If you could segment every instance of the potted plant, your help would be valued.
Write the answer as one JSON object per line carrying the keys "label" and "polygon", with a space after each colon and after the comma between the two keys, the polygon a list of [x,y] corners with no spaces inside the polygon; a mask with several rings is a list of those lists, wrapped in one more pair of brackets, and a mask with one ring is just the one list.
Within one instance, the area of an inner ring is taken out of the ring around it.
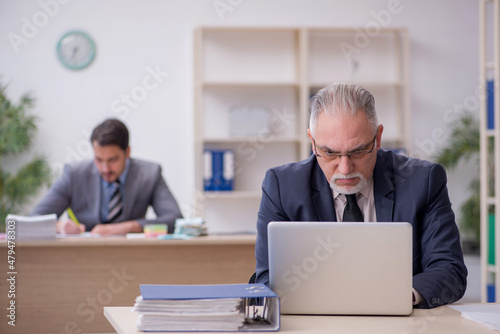
{"label": "potted plant", "polygon": [[0,231],[5,231],[5,218],[9,213],[24,214],[20,211],[30,198],[34,195],[41,186],[49,184],[51,177],[51,172],[45,157],[36,154],[31,160],[20,167],[14,172],[6,170],[4,165],[7,160],[20,159],[19,154],[25,152],[30,148],[37,130],[36,121],[36,117],[28,113],[28,109],[32,108],[34,104],[34,99],[28,94],[24,94],[20,99],[19,103],[15,104],[10,101],[6,95],[6,87],[0,83]]}
{"label": "potted plant", "polygon": [[470,192],[469,198],[464,202],[460,208],[461,217],[459,223],[462,234],[462,242],[465,252],[471,253],[477,253],[479,249],[480,231],[480,192],[479,169],[480,134],[478,120],[472,116],[470,112],[464,112],[457,120],[452,123],[451,128],[450,141],[443,147],[438,152],[433,159],[448,169],[453,169],[462,161],[467,161],[477,165],[477,171],[476,175],[471,177],[468,188]]}

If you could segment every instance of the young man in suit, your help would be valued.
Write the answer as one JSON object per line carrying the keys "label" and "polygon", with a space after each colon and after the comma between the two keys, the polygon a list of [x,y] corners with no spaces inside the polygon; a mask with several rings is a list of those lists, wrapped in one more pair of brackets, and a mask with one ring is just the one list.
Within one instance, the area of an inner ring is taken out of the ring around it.
{"label": "young man in suit", "polygon": [[[64,167],[63,174],[54,184],[45,196],[32,211],[31,215],[38,215],[54,213],[59,217],[67,208],[71,208],[80,224],[79,225],[70,219],[57,221],[57,229],[58,233],[74,234],[87,230],[102,235],[124,234],[134,232],[142,232],[145,223],[160,223],[167,224],[169,232],[173,232],[176,219],[182,217],[178,204],[166,185],[161,173],[161,167],[157,164],[137,159],[130,158],[129,135],[127,127],[120,121],[116,119],[107,119],[93,130],[90,140],[94,151],[94,159],[78,162]],[[145,220],[146,211],[151,204],[157,216],[154,220]]]}
{"label": "young man in suit", "polygon": [[373,96],[366,90],[356,85],[348,84],[331,84],[318,92],[312,99],[310,122],[308,131],[314,154],[306,160],[273,168],[267,171],[262,187],[262,198],[257,222],[256,261],[256,281],[269,284],[268,263],[267,226],[270,221],[351,221],[410,222],[413,228],[413,303],[415,307],[430,308],[457,301],[465,293],[467,272],[463,259],[458,230],[446,187],[447,180],[445,170],[438,164],[416,159],[381,149],[382,125],[378,123]]}

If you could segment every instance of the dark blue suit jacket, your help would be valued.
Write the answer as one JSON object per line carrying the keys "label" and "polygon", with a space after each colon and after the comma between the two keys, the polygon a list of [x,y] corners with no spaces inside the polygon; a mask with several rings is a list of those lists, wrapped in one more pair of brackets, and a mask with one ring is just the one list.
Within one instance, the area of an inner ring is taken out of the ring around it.
{"label": "dark blue suit jacket", "polygon": [[[377,161],[373,173],[376,213],[378,222],[410,222],[413,228],[413,287],[424,297],[420,307],[429,308],[457,301],[465,293],[467,272],[460,243],[458,230],[448,194],[446,173],[441,165],[400,155],[390,151],[378,150]],[[267,226],[270,221],[336,221],[332,191],[323,172],[317,163],[315,155],[305,160],[273,168],[267,171],[262,187],[262,199],[258,216],[256,250],[256,281],[269,285],[268,268]]]}

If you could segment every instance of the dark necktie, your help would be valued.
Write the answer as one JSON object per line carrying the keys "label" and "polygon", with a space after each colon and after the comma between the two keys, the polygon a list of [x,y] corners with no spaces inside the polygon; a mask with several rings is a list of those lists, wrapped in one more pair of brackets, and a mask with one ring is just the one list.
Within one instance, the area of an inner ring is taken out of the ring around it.
{"label": "dark necktie", "polygon": [[343,221],[346,222],[363,222],[363,216],[361,211],[356,201],[356,194],[351,194],[349,195],[345,195],[347,199],[347,203],[344,209],[343,217]]}
{"label": "dark necktie", "polygon": [[122,212],[122,207],[123,207],[120,189],[120,182],[117,180],[114,184],[115,189],[111,197],[108,207],[107,223],[113,222]]}

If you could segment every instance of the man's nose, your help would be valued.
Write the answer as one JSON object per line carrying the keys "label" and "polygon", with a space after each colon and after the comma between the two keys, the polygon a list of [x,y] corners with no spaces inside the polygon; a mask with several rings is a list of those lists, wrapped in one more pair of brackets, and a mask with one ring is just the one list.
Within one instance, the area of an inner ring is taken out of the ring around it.
{"label": "man's nose", "polygon": [[103,171],[105,172],[109,171],[110,167],[109,169],[109,164],[107,162],[103,162],[101,166]]}
{"label": "man's nose", "polygon": [[347,175],[352,172],[352,163],[350,159],[347,155],[343,155],[339,158],[340,160],[338,166],[338,171],[344,175]]}

